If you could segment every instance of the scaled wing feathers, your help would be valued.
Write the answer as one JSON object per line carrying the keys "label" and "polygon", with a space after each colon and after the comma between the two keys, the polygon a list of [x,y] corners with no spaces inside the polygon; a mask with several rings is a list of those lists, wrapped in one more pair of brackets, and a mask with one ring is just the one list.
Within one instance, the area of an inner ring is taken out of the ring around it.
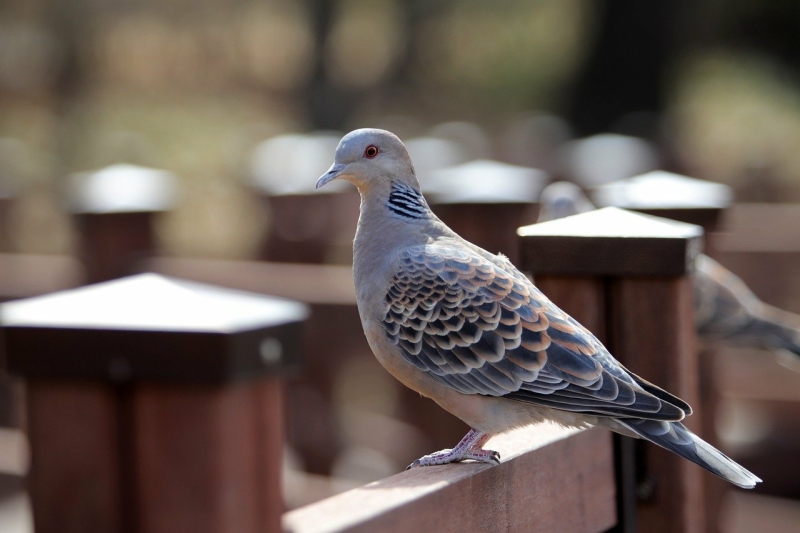
{"label": "scaled wing feathers", "polygon": [[506,261],[493,262],[469,250],[438,245],[423,245],[405,249],[386,296],[385,332],[390,341],[396,344],[406,360],[439,381],[463,393],[501,396],[563,410],[615,417],[638,417],[655,420],[680,420],[690,411],[687,404],[630,373],[616,362],[593,335],[549,301],[533,284]]}

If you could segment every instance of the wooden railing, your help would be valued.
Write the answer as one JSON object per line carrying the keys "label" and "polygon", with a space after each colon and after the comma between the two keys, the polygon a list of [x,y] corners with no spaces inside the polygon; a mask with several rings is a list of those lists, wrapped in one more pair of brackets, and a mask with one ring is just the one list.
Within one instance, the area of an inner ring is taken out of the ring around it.
{"label": "wooden railing", "polygon": [[[147,362],[177,373],[170,384],[143,384],[130,360],[116,361],[100,340],[106,335],[101,328],[83,327],[79,345],[69,345],[75,361],[86,360],[92,376],[77,375],[81,366],[25,367],[22,341],[9,337],[18,370],[29,378],[34,462],[31,487],[39,530],[163,531],[189,528],[195,531],[275,531],[281,504],[276,492],[279,430],[266,430],[264,414],[252,411],[266,404],[273,414],[281,407],[276,395],[269,401],[256,382],[249,385],[220,376],[216,385],[194,382],[196,370],[170,359],[147,359],[146,330],[125,333]],[[495,437],[488,445],[500,451],[504,461],[497,467],[463,464],[410,470],[283,515],[284,531],[606,531],[702,531],[703,523],[702,469],[650,445],[637,448],[601,429],[579,431],[540,426]],[[579,219],[569,227],[525,230],[520,254],[522,268],[533,271],[539,287],[559,305],[596,333],[629,368],[691,402],[699,412],[688,268],[699,249],[697,227],[622,218],[633,215],[607,211],[598,219]],[[145,263],[147,270],[262,293],[296,297],[326,310],[330,319],[355,309],[349,267],[156,258]],[[356,320],[349,329],[331,330],[341,352],[350,338],[364,341]],[[209,436],[219,437],[199,456],[194,447]],[[61,326],[50,325],[44,338],[50,343]],[[237,486],[250,495],[229,504]],[[291,347],[300,336],[297,331],[284,340]],[[645,466],[634,470],[635,453]],[[698,414],[687,421],[697,431]],[[202,345],[199,335],[186,349]],[[420,405],[435,408],[429,401],[417,399]],[[267,431],[272,446],[260,440]],[[79,488],[65,491],[68,481]]]}
{"label": "wooden railing", "polygon": [[610,433],[600,430],[570,430],[544,424],[537,428],[523,428],[491,439],[487,445],[501,453],[504,462],[497,466],[473,464],[450,465],[413,469],[285,514],[283,518],[284,531],[293,533],[356,532],[378,531],[388,533],[423,531],[474,533],[494,531],[545,532],[559,531],[581,533],[606,531],[616,524],[616,513],[613,454]]}
{"label": "wooden railing", "polygon": [[[583,433],[536,426],[500,436],[489,442],[507,457],[500,466],[454,465],[407,472],[291,512],[284,516],[284,530],[302,532],[335,531],[401,531],[416,530],[459,531],[599,531],[614,528],[619,531],[703,531],[704,519],[702,469],[651,445],[632,447],[631,442],[618,437],[614,446],[609,433],[594,429]],[[690,281],[688,275],[702,239],[702,228],[611,209],[572,218],[569,222],[522,228],[522,266],[535,272],[538,285],[558,303],[597,333],[630,368],[697,405],[698,389]],[[699,430],[699,415],[686,420],[692,428]],[[635,468],[636,455],[645,461]]]}

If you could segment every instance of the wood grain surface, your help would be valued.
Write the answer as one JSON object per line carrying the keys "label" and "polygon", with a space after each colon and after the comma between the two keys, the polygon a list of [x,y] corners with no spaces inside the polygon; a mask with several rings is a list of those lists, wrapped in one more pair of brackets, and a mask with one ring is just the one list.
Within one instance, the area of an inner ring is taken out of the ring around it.
{"label": "wood grain surface", "polygon": [[598,429],[582,431],[565,429],[547,424],[516,430],[493,438],[485,446],[499,451],[503,457],[501,465],[457,464],[413,469],[288,513],[283,518],[283,531],[301,533],[382,531],[386,533],[416,531],[456,532],[460,533],[506,531],[542,532],[565,531],[574,533],[604,531],[613,526],[616,520],[611,433]]}

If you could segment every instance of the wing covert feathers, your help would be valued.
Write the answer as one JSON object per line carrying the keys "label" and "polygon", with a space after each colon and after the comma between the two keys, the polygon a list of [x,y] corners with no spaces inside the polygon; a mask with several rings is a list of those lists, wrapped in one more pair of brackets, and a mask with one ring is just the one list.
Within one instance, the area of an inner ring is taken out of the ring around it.
{"label": "wing covert feathers", "polygon": [[691,411],[685,402],[631,374],[616,361],[593,335],[552,303],[526,278],[512,267],[496,263],[466,249],[434,245],[420,245],[404,251],[385,298],[386,312],[383,322],[387,338],[398,346],[403,357],[420,370],[461,393],[500,396],[553,408],[599,416],[640,418],[668,421],[680,420]]}

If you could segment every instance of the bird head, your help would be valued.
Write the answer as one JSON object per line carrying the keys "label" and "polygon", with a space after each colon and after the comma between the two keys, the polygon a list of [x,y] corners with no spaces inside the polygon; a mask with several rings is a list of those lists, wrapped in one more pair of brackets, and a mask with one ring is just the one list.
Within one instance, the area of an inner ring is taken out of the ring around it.
{"label": "bird head", "polygon": [[596,208],[583,192],[581,188],[575,184],[564,181],[559,181],[548,185],[541,193],[539,202],[540,206],[540,210],[538,222],[553,220],[577,214],[594,210]]}
{"label": "bird head", "polygon": [[378,129],[359,129],[349,133],[342,138],[335,152],[334,163],[330,168],[316,183],[317,190],[335,179],[344,179],[355,185],[362,194],[376,188],[388,188],[392,181],[400,181],[418,190],[419,186],[410,157],[405,146],[399,138],[390,132]]}

